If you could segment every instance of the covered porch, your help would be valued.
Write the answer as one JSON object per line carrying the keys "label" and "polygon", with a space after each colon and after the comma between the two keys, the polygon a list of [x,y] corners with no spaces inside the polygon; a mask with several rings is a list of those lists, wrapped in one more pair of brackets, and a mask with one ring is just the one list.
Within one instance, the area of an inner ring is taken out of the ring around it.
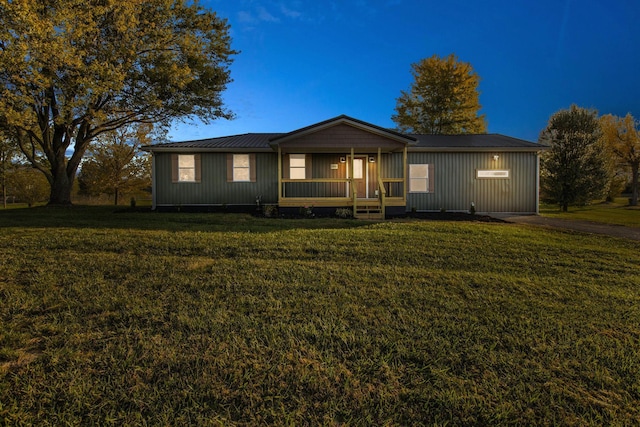
{"label": "covered porch", "polygon": [[[406,207],[406,147],[400,154],[403,160],[393,162],[394,153],[383,153],[380,148],[376,154],[358,151],[352,148],[348,154],[344,153],[331,154],[323,153],[278,153],[278,204],[282,207],[321,207],[350,208],[356,218],[384,219],[388,207]],[[393,167],[393,163],[401,163],[399,170]],[[389,175],[381,171],[394,170],[396,172]],[[304,177],[301,175],[304,167]],[[296,168],[302,169],[299,173]],[[312,173],[307,173],[307,168]]]}
{"label": "covered porch", "polygon": [[356,218],[384,219],[388,208],[404,209],[406,205],[407,181],[407,137],[388,130],[361,123],[348,118],[320,124],[284,135],[274,139],[271,146],[278,151],[278,206],[287,207],[350,208]]}

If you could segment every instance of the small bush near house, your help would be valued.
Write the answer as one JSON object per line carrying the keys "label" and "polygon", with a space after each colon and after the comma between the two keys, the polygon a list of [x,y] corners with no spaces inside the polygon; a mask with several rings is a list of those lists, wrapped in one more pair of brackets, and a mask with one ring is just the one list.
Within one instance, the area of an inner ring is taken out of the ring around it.
{"label": "small bush near house", "polygon": [[278,209],[276,205],[263,205],[263,215],[267,218],[273,218],[278,216]]}
{"label": "small bush near house", "polygon": [[335,213],[338,218],[349,219],[349,218],[353,218],[353,212],[351,209],[347,208],[338,208]]}

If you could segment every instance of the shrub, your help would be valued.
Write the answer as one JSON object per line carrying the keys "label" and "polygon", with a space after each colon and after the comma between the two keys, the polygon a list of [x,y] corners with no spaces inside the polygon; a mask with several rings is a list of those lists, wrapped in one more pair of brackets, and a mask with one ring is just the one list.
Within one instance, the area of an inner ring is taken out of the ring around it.
{"label": "shrub", "polygon": [[353,213],[352,209],[348,208],[338,208],[335,213],[337,217],[345,219],[352,218],[353,218]]}
{"label": "shrub", "polygon": [[277,205],[264,205],[263,208],[263,215],[268,218],[278,217],[278,210]]}

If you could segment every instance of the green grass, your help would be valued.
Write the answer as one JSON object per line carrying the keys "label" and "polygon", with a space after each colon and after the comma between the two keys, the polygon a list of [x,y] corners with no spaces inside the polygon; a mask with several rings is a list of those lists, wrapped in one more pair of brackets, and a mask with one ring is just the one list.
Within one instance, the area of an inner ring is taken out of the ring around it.
{"label": "green grass", "polygon": [[640,207],[633,207],[628,205],[628,199],[623,198],[619,198],[612,202],[596,202],[591,205],[580,207],[570,207],[568,212],[562,212],[557,205],[543,205],[540,210],[540,214],[547,217],[556,218],[595,222],[632,227],[640,227]]}
{"label": "green grass", "polygon": [[326,219],[304,220],[260,219],[242,215],[200,214],[112,213],[112,208],[73,208],[0,211],[0,424],[45,425],[257,425],[498,425],[632,425],[640,423],[640,255],[637,242],[508,224],[411,221],[375,223]]}

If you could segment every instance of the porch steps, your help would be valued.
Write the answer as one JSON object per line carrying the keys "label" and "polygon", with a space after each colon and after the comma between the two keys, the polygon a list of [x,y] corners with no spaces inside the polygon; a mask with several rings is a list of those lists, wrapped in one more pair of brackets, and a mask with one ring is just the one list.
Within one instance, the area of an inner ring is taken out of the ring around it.
{"label": "porch steps", "polygon": [[379,202],[366,202],[368,203],[358,204],[356,210],[354,214],[354,218],[359,219],[380,220],[384,220],[384,213],[383,213]]}

